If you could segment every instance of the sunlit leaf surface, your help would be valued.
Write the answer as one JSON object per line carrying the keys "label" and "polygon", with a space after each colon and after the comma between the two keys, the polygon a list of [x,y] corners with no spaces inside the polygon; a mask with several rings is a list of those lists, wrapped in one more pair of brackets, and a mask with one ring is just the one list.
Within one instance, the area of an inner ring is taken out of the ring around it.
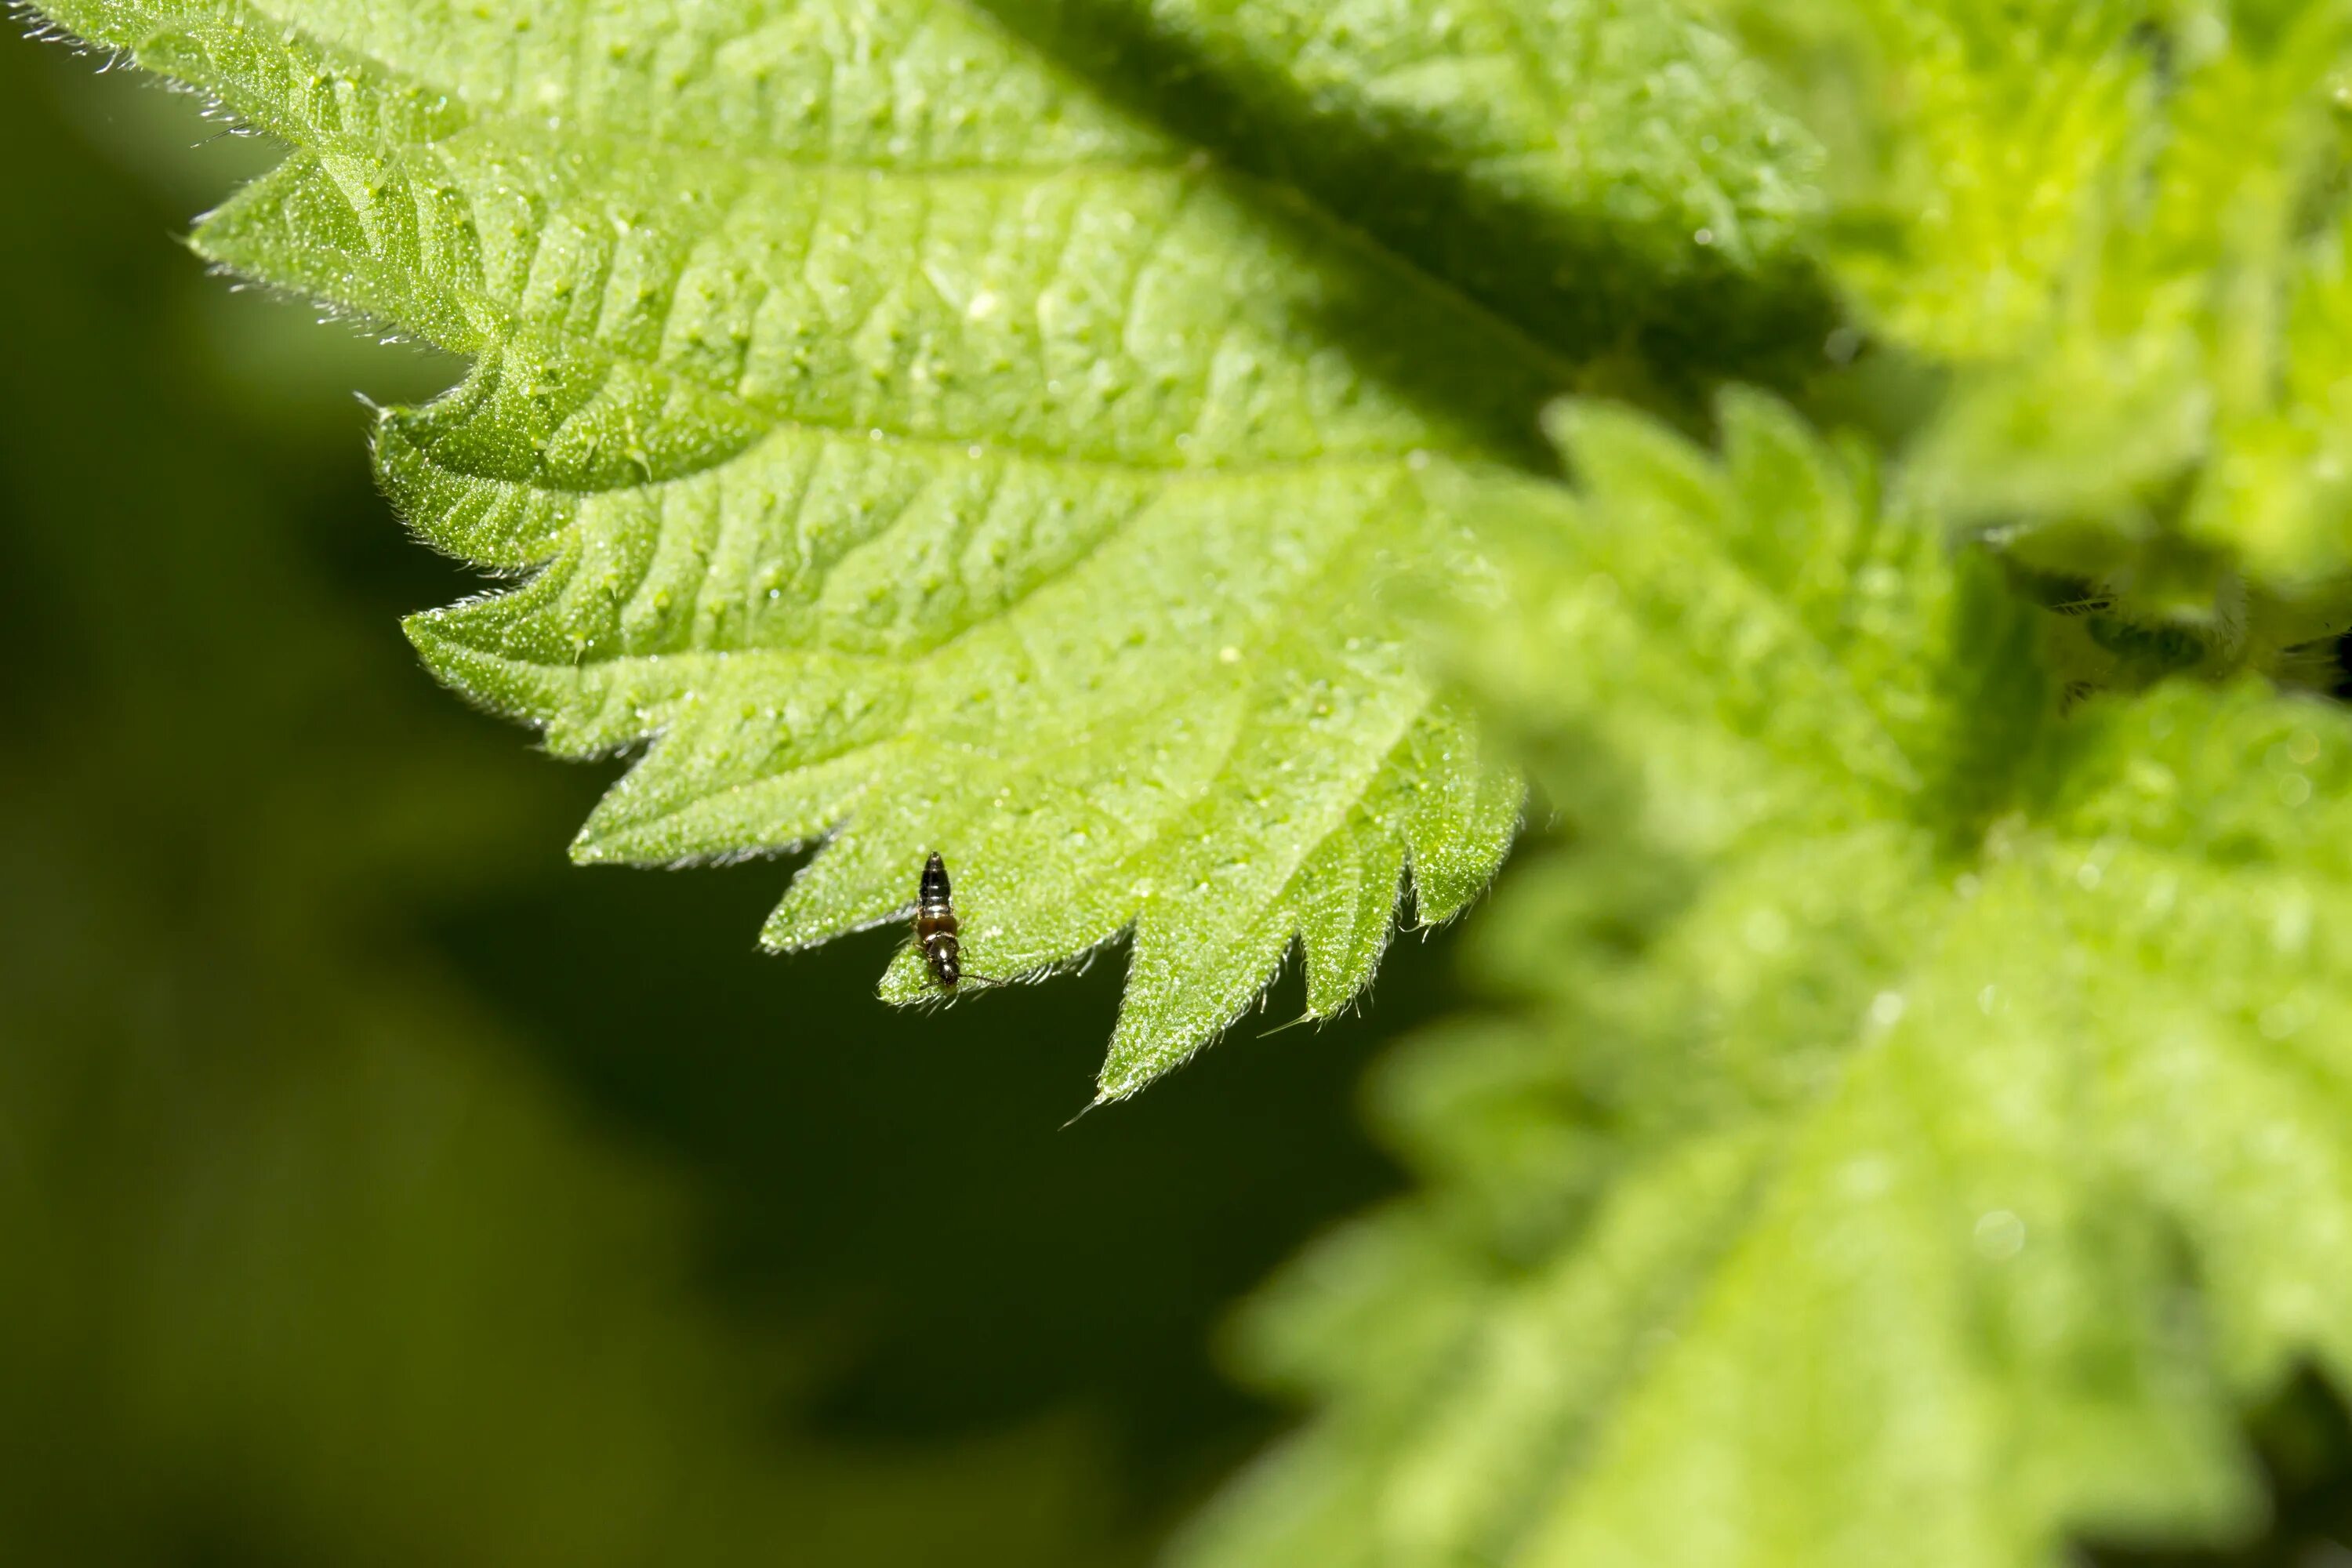
{"label": "sunlit leaf surface", "polygon": [[[580,858],[669,862],[823,846],[763,933],[781,949],[903,915],[929,851],[953,868],[968,973],[1006,979],[1068,963],[1131,930],[1131,978],[1101,1090],[1126,1094],[1213,1037],[1300,944],[1313,1013],[1343,1006],[1372,973],[1407,876],[1418,921],[1446,918],[1486,883],[1517,820],[1519,785],[1430,688],[1386,604],[1395,578],[1470,576],[1477,563],[1424,482],[1433,464],[1535,462],[1535,412],[1559,387],[1625,375],[1641,338],[1732,318],[1724,280],[1800,270],[1788,257],[1802,139],[1761,108],[1729,47],[1663,10],[1254,16],[881,4],[387,5],[54,5],[63,24],[203,90],[291,145],[287,161],[200,226],[197,249],[224,265],[475,356],[467,384],[425,409],[385,413],[376,447],[384,489],[431,542],[527,582],[410,624],[432,668],[479,700],[540,724],[560,755],[651,747],[580,834]],[[911,949],[884,982],[895,1000],[932,994]],[[1284,116],[1345,133],[1269,141]]]}

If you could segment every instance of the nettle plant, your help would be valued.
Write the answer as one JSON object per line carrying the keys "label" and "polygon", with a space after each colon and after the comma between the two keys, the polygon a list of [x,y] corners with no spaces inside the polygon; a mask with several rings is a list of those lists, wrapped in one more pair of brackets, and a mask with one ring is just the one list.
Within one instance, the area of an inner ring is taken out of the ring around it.
{"label": "nettle plant", "polygon": [[[423,538],[512,583],[408,627],[436,673],[576,756],[646,748],[578,837],[580,859],[685,862],[822,845],[767,924],[778,949],[905,916],[929,851],[953,866],[970,972],[1041,975],[1126,937],[1131,969],[1099,1092],[1122,1098],[1202,1048],[1300,951],[1314,1016],[1349,1005],[1401,918],[1446,920],[1479,895],[1534,798],[1548,827],[1470,938],[1490,1005],[1414,1043],[1377,1081],[1379,1115],[1423,1188],[1316,1248],[1247,1315],[1242,1357],[1314,1415],[1177,1543],[1189,1564],[2000,1564],[2058,1561],[2072,1540],[2224,1540],[2263,1515],[2242,1418],[2305,1369],[2352,1387],[2352,726],[2330,698],[2352,564],[2352,5],[2311,0],[1409,0],[1215,5],[1198,0],[43,0],[47,24],[202,92],[289,153],[194,231],[211,262],[472,357],[464,384],[376,429],[383,487]],[[929,992],[911,947],[881,981],[893,1001]]]}

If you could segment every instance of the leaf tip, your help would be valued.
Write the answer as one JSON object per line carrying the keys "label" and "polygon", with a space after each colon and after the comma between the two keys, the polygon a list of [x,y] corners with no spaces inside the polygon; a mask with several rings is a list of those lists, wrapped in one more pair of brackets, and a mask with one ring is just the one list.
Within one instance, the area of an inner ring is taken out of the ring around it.
{"label": "leaf tip", "polygon": [[918,953],[909,946],[896,953],[877,982],[876,994],[878,1000],[894,1006],[908,1006],[937,998],[940,994],[932,987]]}
{"label": "leaf tip", "polygon": [[446,623],[448,612],[437,608],[408,614],[400,622],[402,633],[431,667],[454,652],[456,642]]}

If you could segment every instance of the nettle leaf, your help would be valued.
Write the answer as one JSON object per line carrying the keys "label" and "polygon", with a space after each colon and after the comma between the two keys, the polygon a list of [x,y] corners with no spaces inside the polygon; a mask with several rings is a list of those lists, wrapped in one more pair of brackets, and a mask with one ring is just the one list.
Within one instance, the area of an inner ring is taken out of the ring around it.
{"label": "nettle leaf", "polygon": [[1924,516],[1878,506],[1867,465],[1831,450],[1777,404],[1729,401],[1719,462],[1640,418],[1588,406],[1562,419],[1582,489],[1488,492],[1511,596],[1465,636],[1472,682],[1525,718],[1543,786],[1592,828],[1532,865],[1483,919],[1478,952],[1508,1011],[1438,1032],[1391,1069],[1379,1103],[1430,1190],[1311,1253],[1254,1313],[1243,1348],[1261,1379],[1323,1402],[1323,1415],[1208,1516],[1181,1560],[1194,1563],[1880,1564],[1895,1541],[1908,1560],[1958,1568],[2060,1561],[2068,1536],[2219,1538],[2255,1522],[2262,1495],[2238,1444],[2236,1412],[2307,1362],[2352,1381],[2352,724],[2339,707],[2258,687],[2171,683],[2060,713],[2039,653],[2044,629],[1978,552],[1952,557]]}
{"label": "nettle leaf", "polygon": [[[1809,146],[1716,38],[1662,5],[1478,11],[962,6],[836,0],[707,5],[57,0],[59,23],[205,92],[291,146],[286,163],[202,223],[195,247],[221,265],[474,356],[466,384],[429,407],[383,414],[375,449],[383,488],[425,540],[522,583],[410,622],[436,673],[577,757],[651,744],[581,832],[580,859],[678,862],[823,846],[764,930],[786,949],[904,915],[927,852],[950,862],[971,974],[1016,977],[1071,963],[1131,929],[1133,969],[1101,1092],[1129,1093],[1213,1037],[1301,944],[1314,1014],[1342,1007],[1370,975],[1408,872],[1420,920],[1449,917],[1486,883],[1517,823],[1520,787],[1416,666],[1385,595],[1400,577],[1475,578],[1481,564],[1431,481],[1451,467],[1542,463],[1534,411],[1566,385],[1672,391],[1648,366],[1701,299],[1759,355],[1758,300],[1786,297],[1802,339],[1820,311],[1795,251]],[[883,981],[894,1001],[931,994],[911,950]]]}
{"label": "nettle leaf", "polygon": [[1955,522],[1994,535],[2021,558],[2129,599],[2144,616],[2194,625],[2226,661],[2277,668],[2284,649],[2341,629],[2352,538],[2352,302],[2343,87],[2352,58],[2352,10],[2335,0],[2172,5],[2133,0],[1988,5],[1979,0],[1812,0],[1754,9],[1755,33],[1776,58],[1832,148],[1827,255],[1881,340],[1950,372],[1952,389],[1916,453],[1913,479]]}

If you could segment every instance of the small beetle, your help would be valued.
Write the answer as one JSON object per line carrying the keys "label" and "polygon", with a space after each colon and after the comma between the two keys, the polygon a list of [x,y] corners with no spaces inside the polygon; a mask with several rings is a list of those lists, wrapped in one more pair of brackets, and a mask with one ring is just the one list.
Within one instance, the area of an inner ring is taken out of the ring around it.
{"label": "small beetle", "polygon": [[950,879],[940,854],[931,852],[921,873],[915,922],[916,940],[933,981],[943,993],[954,994],[961,978],[958,922],[953,908]]}

